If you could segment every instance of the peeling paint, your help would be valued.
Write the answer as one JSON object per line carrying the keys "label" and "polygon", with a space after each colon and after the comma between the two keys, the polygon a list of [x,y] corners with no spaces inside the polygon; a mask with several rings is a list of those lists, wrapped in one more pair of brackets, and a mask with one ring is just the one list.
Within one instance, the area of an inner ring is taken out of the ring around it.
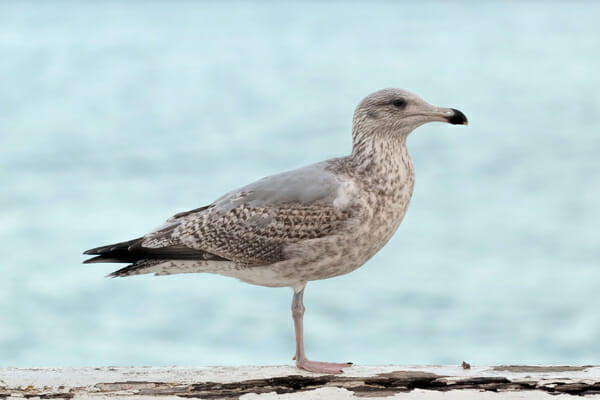
{"label": "peeling paint", "polygon": [[504,365],[502,366],[496,366],[492,368],[495,371],[504,371],[518,373],[539,373],[562,372],[584,371],[593,366],[532,366],[510,365]]}
{"label": "peeling paint", "polygon": [[[426,366],[397,369],[389,366],[356,368],[353,373],[338,375],[323,375],[298,372],[289,367],[219,367],[199,369],[187,368],[156,368],[50,369],[46,370],[0,369],[0,373],[6,386],[0,388],[0,399],[29,398],[52,399],[66,399],[94,397],[105,398],[167,399],[171,398],[226,399],[236,400],[245,395],[253,394],[274,396],[305,392],[309,394],[325,388],[337,390],[348,398],[378,397],[383,398],[414,391],[445,392],[507,392],[526,391],[565,396],[578,395],[600,395],[600,367],[578,366],[513,366],[475,367],[465,371],[461,366],[455,367]],[[53,374],[51,386],[44,374]],[[80,374],[78,379],[71,379],[76,371]]]}

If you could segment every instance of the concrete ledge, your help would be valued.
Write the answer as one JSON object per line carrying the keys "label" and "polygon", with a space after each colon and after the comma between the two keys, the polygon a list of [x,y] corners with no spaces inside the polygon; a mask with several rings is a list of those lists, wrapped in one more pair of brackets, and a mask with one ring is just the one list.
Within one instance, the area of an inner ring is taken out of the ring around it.
{"label": "concrete ledge", "polygon": [[32,398],[49,399],[123,398],[142,399],[174,399],[179,398],[264,400],[273,399],[384,399],[388,398],[399,399],[554,399],[571,398],[575,395],[600,399],[600,367],[588,366],[521,366],[471,367],[465,366],[353,366],[341,375],[325,375],[303,372],[289,366],[263,367],[220,367],[188,368],[184,367],[52,368],[36,369],[0,368],[0,399]]}

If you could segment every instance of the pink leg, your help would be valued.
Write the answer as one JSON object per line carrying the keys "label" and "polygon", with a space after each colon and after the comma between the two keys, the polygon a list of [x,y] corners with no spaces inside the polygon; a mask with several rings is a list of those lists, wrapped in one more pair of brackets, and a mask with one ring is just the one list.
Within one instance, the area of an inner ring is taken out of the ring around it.
{"label": "pink leg", "polygon": [[313,361],[308,360],[304,351],[303,328],[303,317],[305,309],[303,302],[304,285],[299,291],[295,290],[292,305],[292,314],[294,322],[296,341],[296,353],[293,359],[296,360],[296,364],[297,368],[313,372],[333,374],[338,374],[343,372],[342,369],[351,366],[353,363],[332,363]]}

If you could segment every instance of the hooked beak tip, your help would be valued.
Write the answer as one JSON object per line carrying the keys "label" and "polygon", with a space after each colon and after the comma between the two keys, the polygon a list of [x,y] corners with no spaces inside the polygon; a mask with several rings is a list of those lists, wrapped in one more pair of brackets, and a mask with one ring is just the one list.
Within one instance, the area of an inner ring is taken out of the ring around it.
{"label": "hooked beak tip", "polygon": [[447,121],[451,124],[458,125],[468,125],[468,121],[466,116],[461,111],[452,108],[453,113],[447,117]]}

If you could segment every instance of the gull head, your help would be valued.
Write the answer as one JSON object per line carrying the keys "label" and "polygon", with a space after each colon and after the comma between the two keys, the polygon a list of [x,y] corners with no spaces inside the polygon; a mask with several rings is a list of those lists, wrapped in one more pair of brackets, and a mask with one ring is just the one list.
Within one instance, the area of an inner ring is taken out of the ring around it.
{"label": "gull head", "polygon": [[360,102],[355,111],[353,121],[355,131],[359,130],[365,132],[388,132],[394,134],[408,134],[418,127],[428,122],[438,121],[458,125],[468,125],[467,117],[460,111],[453,108],[445,108],[433,106],[414,94],[400,89],[383,89],[369,95]]}

